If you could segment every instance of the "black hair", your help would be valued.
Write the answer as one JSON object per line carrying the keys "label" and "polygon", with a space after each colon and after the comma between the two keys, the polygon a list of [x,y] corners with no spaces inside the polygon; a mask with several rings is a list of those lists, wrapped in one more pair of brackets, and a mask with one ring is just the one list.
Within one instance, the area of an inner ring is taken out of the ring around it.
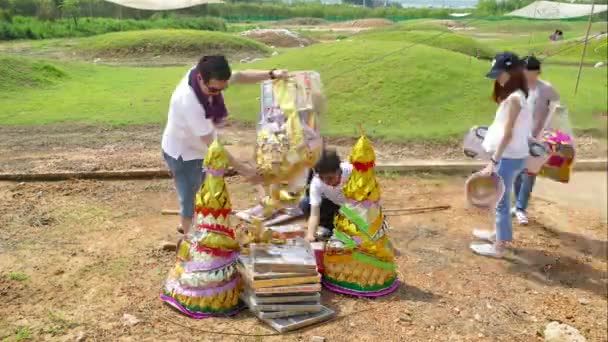
{"label": "black hair", "polygon": [[230,67],[228,62],[224,56],[219,55],[217,56],[205,56],[201,58],[196,68],[202,77],[204,82],[207,83],[212,79],[224,81],[229,80],[232,74]]}
{"label": "black hair", "polygon": [[319,160],[315,166],[314,169],[316,173],[321,175],[330,173],[334,173],[340,170],[340,166],[341,162],[340,158],[335,150],[323,150],[322,154]]}

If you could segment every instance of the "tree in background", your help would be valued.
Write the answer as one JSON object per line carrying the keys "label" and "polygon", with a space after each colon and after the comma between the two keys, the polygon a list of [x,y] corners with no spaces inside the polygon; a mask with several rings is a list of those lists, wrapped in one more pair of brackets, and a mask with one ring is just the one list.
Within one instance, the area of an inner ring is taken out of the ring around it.
{"label": "tree in background", "polygon": [[78,20],[80,16],[80,0],[63,0],[63,1],[59,6],[60,9],[62,13],[62,15],[70,17],[73,19],[75,27],[79,26],[78,25]]}

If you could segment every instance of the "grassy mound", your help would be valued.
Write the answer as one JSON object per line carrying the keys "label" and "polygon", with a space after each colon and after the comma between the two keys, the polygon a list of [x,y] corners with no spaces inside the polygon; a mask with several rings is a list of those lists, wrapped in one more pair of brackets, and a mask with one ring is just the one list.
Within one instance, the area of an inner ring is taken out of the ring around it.
{"label": "grassy mound", "polygon": [[120,32],[91,37],[80,40],[76,47],[79,51],[99,56],[124,57],[135,54],[139,55],[184,54],[202,55],[207,54],[224,54],[229,55],[235,52],[257,56],[269,53],[270,49],[266,46],[253,40],[224,33],[189,30],[147,30],[143,31]]}
{"label": "grassy mound", "polygon": [[[494,49],[488,47],[472,38],[440,30],[434,31],[395,30],[381,30],[361,34],[358,39],[366,41],[372,40],[400,42],[405,46],[416,44],[426,45],[449,50],[471,56],[485,58],[489,58],[493,57],[495,53]],[[410,44],[405,43],[410,42]]]}
{"label": "grassy mound", "polygon": [[[513,51],[517,52],[523,55],[534,55],[542,57],[548,57],[548,61],[555,62],[560,62],[579,63],[584,46],[584,40],[573,39],[559,42],[551,42],[527,45],[520,45],[512,47]],[[608,39],[604,38],[600,39],[591,38],[586,51],[585,60],[587,63],[606,62],[608,58]]]}
{"label": "grassy mound", "polygon": [[[289,50],[277,56],[253,64],[233,65],[234,69],[255,69],[286,68],[290,70],[318,70],[321,74],[329,104],[327,116],[323,120],[323,131],[328,135],[353,136],[358,134],[357,123],[363,123],[368,133],[374,136],[398,140],[424,139],[437,141],[460,136],[473,125],[490,124],[497,106],[489,100],[491,82],[484,77],[490,66],[488,61],[480,61],[462,54],[421,44],[400,52],[404,42],[369,40],[363,44],[357,40],[348,41],[320,44],[296,50]],[[63,67],[71,72],[69,79],[54,87],[31,90],[25,89],[17,96],[0,96],[0,124],[37,124],[67,121],[76,122],[122,124],[161,123],[166,120],[168,102],[173,90],[186,71],[187,67],[147,68],[98,66],[81,63],[70,63]],[[605,121],[598,119],[597,113],[606,111],[607,93],[605,69],[585,68],[577,96],[573,91],[577,68],[564,66],[546,66],[543,76],[557,87],[577,129],[605,131]],[[233,85],[225,94],[231,117],[237,121],[255,122],[259,117],[259,86]]]}
{"label": "grassy mound", "polygon": [[415,20],[410,20],[402,22],[392,26],[381,28],[375,29],[374,32],[383,31],[434,31],[445,32],[449,31],[448,27],[441,24],[438,20],[419,19]]}
{"label": "grassy mound", "polygon": [[307,17],[303,17],[301,18],[294,18],[282,20],[277,22],[272,25],[274,26],[313,26],[328,25],[329,23],[326,19]]}
{"label": "grassy mound", "polygon": [[52,64],[41,61],[35,61],[23,58],[10,56],[0,55],[0,92],[22,90],[23,88],[47,86],[54,84],[68,75],[61,69]]}

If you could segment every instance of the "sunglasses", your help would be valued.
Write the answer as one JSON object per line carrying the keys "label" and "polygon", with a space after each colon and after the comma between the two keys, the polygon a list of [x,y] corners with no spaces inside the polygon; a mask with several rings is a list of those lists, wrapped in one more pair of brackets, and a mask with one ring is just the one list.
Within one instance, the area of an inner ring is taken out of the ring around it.
{"label": "sunglasses", "polygon": [[222,88],[211,87],[206,85],[206,84],[200,75],[198,77],[198,81],[204,84],[207,89],[209,93],[213,93],[214,94],[219,93],[227,89],[227,86]]}

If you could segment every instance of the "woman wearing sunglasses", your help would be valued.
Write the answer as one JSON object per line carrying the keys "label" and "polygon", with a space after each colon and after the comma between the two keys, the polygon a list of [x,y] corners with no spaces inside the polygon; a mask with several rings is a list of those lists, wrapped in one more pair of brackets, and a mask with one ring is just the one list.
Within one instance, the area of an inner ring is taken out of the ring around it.
{"label": "woman wearing sunglasses", "polygon": [[[180,207],[181,224],[177,231],[187,234],[192,224],[195,197],[205,176],[202,169],[203,159],[209,146],[217,136],[217,127],[221,126],[228,114],[222,93],[230,84],[251,84],[270,79],[283,79],[288,77],[287,71],[281,70],[259,71],[255,70],[243,71],[232,73],[229,63],[224,56],[203,56],[197,66],[188,71],[176,88],[171,97],[167,121],[162,138],[162,147],[164,158],[173,176],[178,194]],[[235,170],[255,182],[255,170],[244,165],[236,160],[229,154],[230,161]]]}

